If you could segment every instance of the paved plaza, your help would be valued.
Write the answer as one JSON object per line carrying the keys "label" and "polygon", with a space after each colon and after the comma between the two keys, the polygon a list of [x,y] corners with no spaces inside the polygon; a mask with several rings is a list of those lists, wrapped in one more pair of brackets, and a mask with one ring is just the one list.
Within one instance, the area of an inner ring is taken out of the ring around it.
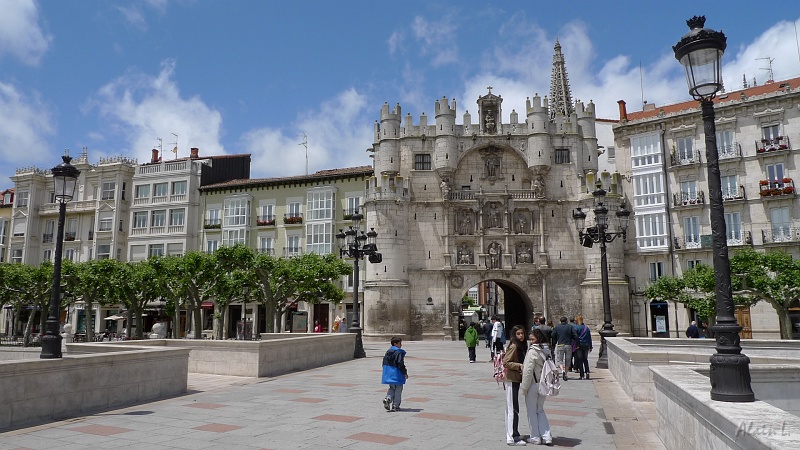
{"label": "paved plaza", "polygon": [[[402,411],[386,413],[381,402],[386,390],[380,383],[382,356],[389,344],[364,342],[368,357],[280,377],[260,379],[196,374],[189,375],[189,392],[185,395],[156,402],[0,433],[0,449],[107,449],[133,447],[151,450],[221,448],[252,449],[319,449],[336,448],[359,449],[495,449],[505,448],[505,392],[494,380],[488,350],[480,343],[477,363],[469,364],[464,342],[410,342],[404,342],[410,378],[403,393]],[[653,404],[631,402],[607,370],[594,369],[591,382],[573,379],[562,383],[561,395],[546,400],[545,408],[552,427],[555,447],[583,449],[664,449],[655,432],[656,420]],[[519,432],[528,434],[523,401]],[[594,368],[596,350],[589,361]]]}

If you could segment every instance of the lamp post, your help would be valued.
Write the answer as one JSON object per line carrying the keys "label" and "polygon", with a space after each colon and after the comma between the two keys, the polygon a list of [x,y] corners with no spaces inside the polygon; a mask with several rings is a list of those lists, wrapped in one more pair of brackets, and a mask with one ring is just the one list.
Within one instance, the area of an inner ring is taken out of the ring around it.
{"label": "lamp post", "polygon": [[751,402],[755,400],[751,385],[749,358],[741,353],[739,332],[743,329],[737,322],[734,312],[724,210],[722,198],[718,151],[716,142],[713,99],[718,91],[722,90],[721,58],[726,48],[726,36],[721,32],[705,28],[705,16],[696,16],[686,21],[691,30],[673,47],[675,56],[685,68],[689,92],[695,100],[700,100],[705,138],[713,251],[713,262],[716,290],[716,323],[711,327],[716,339],[716,352],[710,359],[711,399],[730,402]]}
{"label": "lamp post", "polygon": [[70,164],[71,156],[63,155],[61,164],[51,169],[53,175],[55,200],[59,205],[59,214],[54,257],[53,274],[48,317],[46,321],[45,334],[42,338],[42,349],[40,359],[53,359],[62,357],[61,342],[62,338],[59,332],[62,252],[66,209],[66,205],[73,197],[76,184],[80,171]]}
{"label": "lamp post", "polygon": [[349,226],[347,231],[340,230],[336,236],[339,247],[340,257],[345,257],[353,258],[354,263],[353,282],[353,320],[348,332],[356,333],[356,339],[354,353],[354,358],[361,358],[366,357],[362,340],[362,330],[360,324],[360,310],[358,289],[359,285],[359,261],[366,255],[371,263],[381,263],[382,255],[377,252],[376,238],[378,234],[373,228],[366,234],[360,230],[360,225],[364,215],[357,213],[352,216],[353,225]]}
{"label": "lamp post", "polygon": [[616,213],[619,223],[619,231],[609,232],[607,220],[608,209],[604,204],[606,191],[599,187],[593,192],[595,204],[593,211],[597,222],[594,227],[585,228],[586,215],[580,207],[573,212],[573,216],[581,243],[585,247],[591,248],[595,242],[600,244],[601,264],[601,276],[604,322],[601,332],[601,346],[596,368],[608,369],[608,358],[605,338],[614,337],[619,333],[613,328],[608,277],[607,249],[606,244],[614,241],[617,237],[621,237],[625,242],[630,213],[622,203]]}

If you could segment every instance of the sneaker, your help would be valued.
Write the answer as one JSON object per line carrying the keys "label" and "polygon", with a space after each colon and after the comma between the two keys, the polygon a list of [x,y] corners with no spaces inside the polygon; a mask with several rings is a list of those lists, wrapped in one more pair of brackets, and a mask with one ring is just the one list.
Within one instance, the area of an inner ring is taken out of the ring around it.
{"label": "sneaker", "polygon": [[543,440],[543,444],[549,446],[553,446],[553,442],[552,438],[546,438]]}
{"label": "sneaker", "polygon": [[530,444],[537,445],[541,445],[542,442],[540,438],[538,437],[530,437],[524,440]]}
{"label": "sneaker", "polygon": [[391,409],[391,400],[387,397],[383,399],[383,402],[384,408],[388,411],[392,410]]}
{"label": "sneaker", "polygon": [[474,360],[470,360],[469,363],[475,363],[475,361]]}
{"label": "sneaker", "polygon": [[521,440],[517,441],[507,441],[507,445],[512,446],[525,446],[527,445],[525,441],[524,440]]}
{"label": "sneaker", "polygon": [[565,372],[563,372],[562,377],[564,381],[567,381],[568,379],[567,373]]}
{"label": "sneaker", "polygon": [[392,411],[401,411],[401,408],[399,406],[393,405],[392,406]]}

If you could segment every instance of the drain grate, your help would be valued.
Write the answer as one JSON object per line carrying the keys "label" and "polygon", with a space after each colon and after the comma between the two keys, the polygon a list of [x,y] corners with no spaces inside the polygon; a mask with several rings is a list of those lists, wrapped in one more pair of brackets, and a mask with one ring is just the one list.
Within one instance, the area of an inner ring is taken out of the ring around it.
{"label": "drain grate", "polygon": [[613,435],[615,434],[615,431],[613,426],[612,423],[608,422],[603,422],[603,425],[605,429],[606,434]]}

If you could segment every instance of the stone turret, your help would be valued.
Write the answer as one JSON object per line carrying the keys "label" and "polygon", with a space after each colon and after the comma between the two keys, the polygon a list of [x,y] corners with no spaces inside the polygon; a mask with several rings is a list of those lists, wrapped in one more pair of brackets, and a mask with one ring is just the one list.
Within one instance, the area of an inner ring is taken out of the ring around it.
{"label": "stone turret", "polygon": [[454,98],[452,102],[452,106],[448,104],[447,98],[443,97],[440,102],[438,99],[435,104],[436,137],[435,145],[434,168],[444,177],[449,177],[449,173],[455,169],[458,158],[457,144],[455,134],[455,125],[456,103]]}
{"label": "stone turret", "polygon": [[532,99],[526,99],[528,130],[529,135],[526,153],[529,168],[539,172],[549,167],[551,163],[553,150],[550,137],[549,128],[549,110],[546,96],[543,103],[537,92]]}
{"label": "stone turret", "polygon": [[401,108],[399,104],[390,112],[388,103],[384,103],[381,109],[381,116],[380,123],[375,123],[375,153],[374,157],[375,161],[375,174],[388,173],[398,173],[400,169],[400,158],[401,112]]}
{"label": "stone turret", "polygon": [[583,173],[590,171],[598,171],[598,146],[596,132],[596,127],[595,106],[591,99],[587,106],[580,101],[576,102],[575,113],[577,117],[577,123],[580,131],[583,136],[583,150],[582,165]]}

